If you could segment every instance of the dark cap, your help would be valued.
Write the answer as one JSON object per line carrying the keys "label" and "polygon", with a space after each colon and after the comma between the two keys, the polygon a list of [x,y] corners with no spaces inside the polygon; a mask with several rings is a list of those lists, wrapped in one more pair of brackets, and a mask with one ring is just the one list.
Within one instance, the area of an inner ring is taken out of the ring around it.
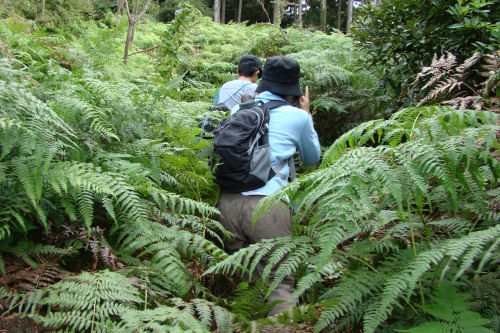
{"label": "dark cap", "polygon": [[275,94],[289,96],[302,96],[303,94],[299,85],[300,71],[300,64],[295,60],[285,56],[276,56],[268,59],[265,63],[261,80],[256,90],[257,93],[268,91]]}
{"label": "dark cap", "polygon": [[242,74],[246,76],[251,76],[256,70],[261,71],[262,69],[262,64],[261,60],[257,57],[253,55],[245,55],[240,58],[238,66],[238,70],[240,74]]}

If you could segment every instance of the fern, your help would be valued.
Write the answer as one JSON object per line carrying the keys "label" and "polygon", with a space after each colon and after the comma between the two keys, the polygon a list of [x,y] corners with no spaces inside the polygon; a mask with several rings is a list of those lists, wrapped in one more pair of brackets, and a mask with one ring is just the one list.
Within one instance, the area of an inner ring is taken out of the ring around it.
{"label": "fern", "polygon": [[160,306],[150,310],[125,310],[123,313],[123,320],[119,330],[145,332],[161,330],[161,331],[176,332],[192,331],[195,332],[210,332],[212,320],[219,330],[223,330],[228,332],[232,332],[232,314],[208,301],[199,299],[195,299],[188,303],[178,299],[172,299],[172,304],[169,306]]}
{"label": "fern", "polygon": [[277,302],[267,303],[265,297],[269,287],[259,279],[250,286],[248,282],[241,282],[235,290],[235,296],[230,305],[233,313],[244,317],[253,320],[260,318],[267,316],[266,315]]}
{"label": "fern", "polygon": [[[498,71],[499,69],[497,53],[482,55],[478,52],[474,53],[471,57],[465,60],[463,64],[457,66],[456,56],[448,52],[446,55],[442,55],[439,60],[435,54],[430,67],[423,67],[422,71],[417,75],[413,85],[417,86],[423,78],[429,80],[419,89],[426,94],[419,102],[419,106],[427,104],[431,102],[438,102],[444,105],[450,105],[455,108],[460,109],[465,109],[471,106],[475,109],[480,110],[484,108],[495,110],[497,106],[492,91],[498,84]],[[468,78],[473,71],[473,67],[482,60],[486,63],[481,66],[484,71],[480,73],[481,85],[481,89],[476,90],[471,87],[471,82]]]}
{"label": "fern", "polygon": [[120,274],[107,271],[103,271],[93,275],[88,273],[84,273],[64,280],[50,287],[47,291],[47,295],[41,300],[40,304],[48,306],[47,315],[36,314],[32,317],[37,321],[43,323],[45,327],[65,327],[71,330],[92,330],[107,331],[118,327],[116,322],[112,319],[114,315],[119,317],[128,309],[132,309],[143,302],[139,292],[129,281]]}
{"label": "fern", "polygon": [[[258,208],[255,220],[278,198],[285,199],[285,195],[298,204],[297,222],[307,224],[309,229],[303,229],[290,241],[265,241],[237,252],[207,271],[229,273],[239,269],[243,272],[255,266],[249,258],[260,252],[269,256],[268,263],[264,270],[264,277],[276,272],[270,290],[277,286],[284,276],[298,271],[298,266],[309,265],[315,269],[298,280],[297,296],[303,294],[319,282],[326,282],[332,267],[339,267],[336,274],[344,278],[338,283],[346,289],[336,288],[338,294],[328,291],[323,296],[334,303],[323,312],[315,329],[320,331],[352,312],[358,314],[345,322],[357,318],[363,321],[364,331],[373,332],[403,301],[410,302],[415,290],[423,298],[422,283],[427,281],[427,272],[433,272],[443,278],[453,266],[454,279],[459,279],[472,270],[482,272],[498,251],[498,221],[494,222],[487,217],[491,207],[486,204],[495,195],[488,190],[497,187],[498,165],[489,148],[498,149],[496,116],[488,112],[457,111],[440,107],[404,109],[386,121],[374,121],[354,129],[339,139],[327,152],[321,168],[286,186],[283,192],[268,198]],[[447,240],[439,240],[447,236],[437,233],[447,227],[455,229],[454,237]],[[461,219],[445,219],[459,212],[463,214]],[[362,147],[371,141],[379,143],[377,147]],[[477,217],[475,224],[469,219],[470,215]],[[485,144],[477,145],[478,139]]]}
{"label": "fern", "polygon": [[440,320],[425,323],[407,330],[396,330],[399,332],[428,332],[429,330],[440,331],[456,331],[460,332],[464,331],[485,332],[491,332],[493,331],[484,327],[490,320],[482,318],[478,313],[467,310],[472,306],[472,303],[466,301],[468,297],[457,293],[456,289],[442,283],[437,289],[434,296],[432,297],[433,303],[428,305],[422,306],[422,309],[433,317]]}
{"label": "fern", "polygon": [[[496,238],[500,232],[500,226],[482,231],[475,232],[461,238],[451,240],[444,242],[441,246],[425,252],[420,253],[410,265],[396,276],[390,278],[386,281],[379,300],[374,303],[367,311],[364,321],[365,330],[372,332],[375,330],[376,326],[386,319],[396,300],[403,293],[410,293],[417,284],[417,282],[426,271],[430,269],[432,264],[437,264],[446,257],[449,257],[448,266],[451,261],[468,259],[467,255],[478,257],[481,253],[481,251],[468,250],[474,247],[476,243],[483,244],[490,242]],[[442,273],[442,276],[446,271],[446,265]],[[457,277],[463,274],[463,271],[458,273]],[[466,260],[462,265],[467,264]]]}

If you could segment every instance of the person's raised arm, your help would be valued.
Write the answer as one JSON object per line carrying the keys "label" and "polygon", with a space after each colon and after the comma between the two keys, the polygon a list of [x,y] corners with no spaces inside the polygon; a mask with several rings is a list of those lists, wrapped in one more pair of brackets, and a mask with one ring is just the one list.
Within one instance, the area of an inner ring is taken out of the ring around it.
{"label": "person's raised arm", "polygon": [[305,111],[310,114],[310,106],[309,91],[308,86],[306,86],[305,91],[305,95],[301,96],[300,95],[299,104],[299,108],[303,109]]}
{"label": "person's raised arm", "polygon": [[320,147],[318,136],[314,128],[313,123],[312,117],[310,113],[310,109],[309,90],[307,86],[306,86],[304,95],[300,97],[299,102],[299,107],[308,113],[298,144],[299,155],[302,162],[311,165],[316,163],[319,161],[321,152]]}

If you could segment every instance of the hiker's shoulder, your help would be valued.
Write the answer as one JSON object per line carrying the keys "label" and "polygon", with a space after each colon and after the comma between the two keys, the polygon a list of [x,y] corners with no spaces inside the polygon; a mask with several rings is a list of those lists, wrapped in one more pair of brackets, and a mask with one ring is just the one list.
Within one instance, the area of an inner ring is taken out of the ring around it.
{"label": "hiker's shoulder", "polygon": [[240,81],[238,80],[233,80],[229,81],[225,83],[220,87],[225,88],[226,88],[238,86],[240,85]]}
{"label": "hiker's shoulder", "polygon": [[277,110],[284,116],[285,116],[289,117],[298,121],[307,121],[310,116],[307,112],[302,109],[299,108],[288,104],[289,105],[284,105],[278,108]]}

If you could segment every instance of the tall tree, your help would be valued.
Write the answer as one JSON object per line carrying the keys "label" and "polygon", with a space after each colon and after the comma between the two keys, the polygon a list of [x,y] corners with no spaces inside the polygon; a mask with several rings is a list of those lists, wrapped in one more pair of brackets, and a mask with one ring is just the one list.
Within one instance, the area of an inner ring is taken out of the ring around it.
{"label": "tall tree", "polygon": [[42,0],[42,4],[41,13],[42,17],[45,13],[45,0]]}
{"label": "tall tree", "polygon": [[337,28],[340,32],[341,27],[342,15],[342,0],[338,0],[338,16],[337,21],[338,19]]}
{"label": "tall tree", "polygon": [[221,23],[224,24],[225,24],[226,12],[226,0],[222,0],[221,17]]}
{"label": "tall tree", "polygon": [[274,0],[273,3],[273,24],[277,26],[280,26],[281,22],[280,11],[281,0]]}
{"label": "tall tree", "polygon": [[242,0],[239,0],[238,7],[237,23],[241,23],[241,19],[242,7]]}
{"label": "tall tree", "polygon": [[263,0],[257,0],[261,6],[266,15],[268,19],[268,23],[271,23],[271,20],[268,12],[266,8]]}
{"label": "tall tree", "polygon": [[347,32],[349,33],[350,31],[352,19],[353,11],[353,0],[348,0],[347,21]]}
{"label": "tall tree", "polygon": [[140,0],[135,0],[135,5],[131,12],[129,5],[129,0],[124,0],[124,3],[129,23],[129,27],[127,33],[124,55],[124,64],[127,65],[128,56],[129,52],[129,48],[132,46],[135,32],[136,24],[144,14],[147,10],[152,0],[147,0],[146,4],[145,4],[143,9],[139,13]]}
{"label": "tall tree", "polygon": [[117,27],[121,14],[124,3],[125,0],[117,0],[117,7],[116,16],[115,27]]}
{"label": "tall tree", "polygon": [[214,0],[214,21],[215,23],[219,23],[221,22],[220,18],[221,8],[221,0]]}
{"label": "tall tree", "polygon": [[303,5],[302,1],[304,0],[298,0],[298,7],[297,20],[300,27],[302,27],[302,19],[303,9]]}
{"label": "tall tree", "polygon": [[326,0],[322,0],[321,5],[321,15],[320,22],[322,30],[326,32],[326,25],[327,7],[327,2]]}

